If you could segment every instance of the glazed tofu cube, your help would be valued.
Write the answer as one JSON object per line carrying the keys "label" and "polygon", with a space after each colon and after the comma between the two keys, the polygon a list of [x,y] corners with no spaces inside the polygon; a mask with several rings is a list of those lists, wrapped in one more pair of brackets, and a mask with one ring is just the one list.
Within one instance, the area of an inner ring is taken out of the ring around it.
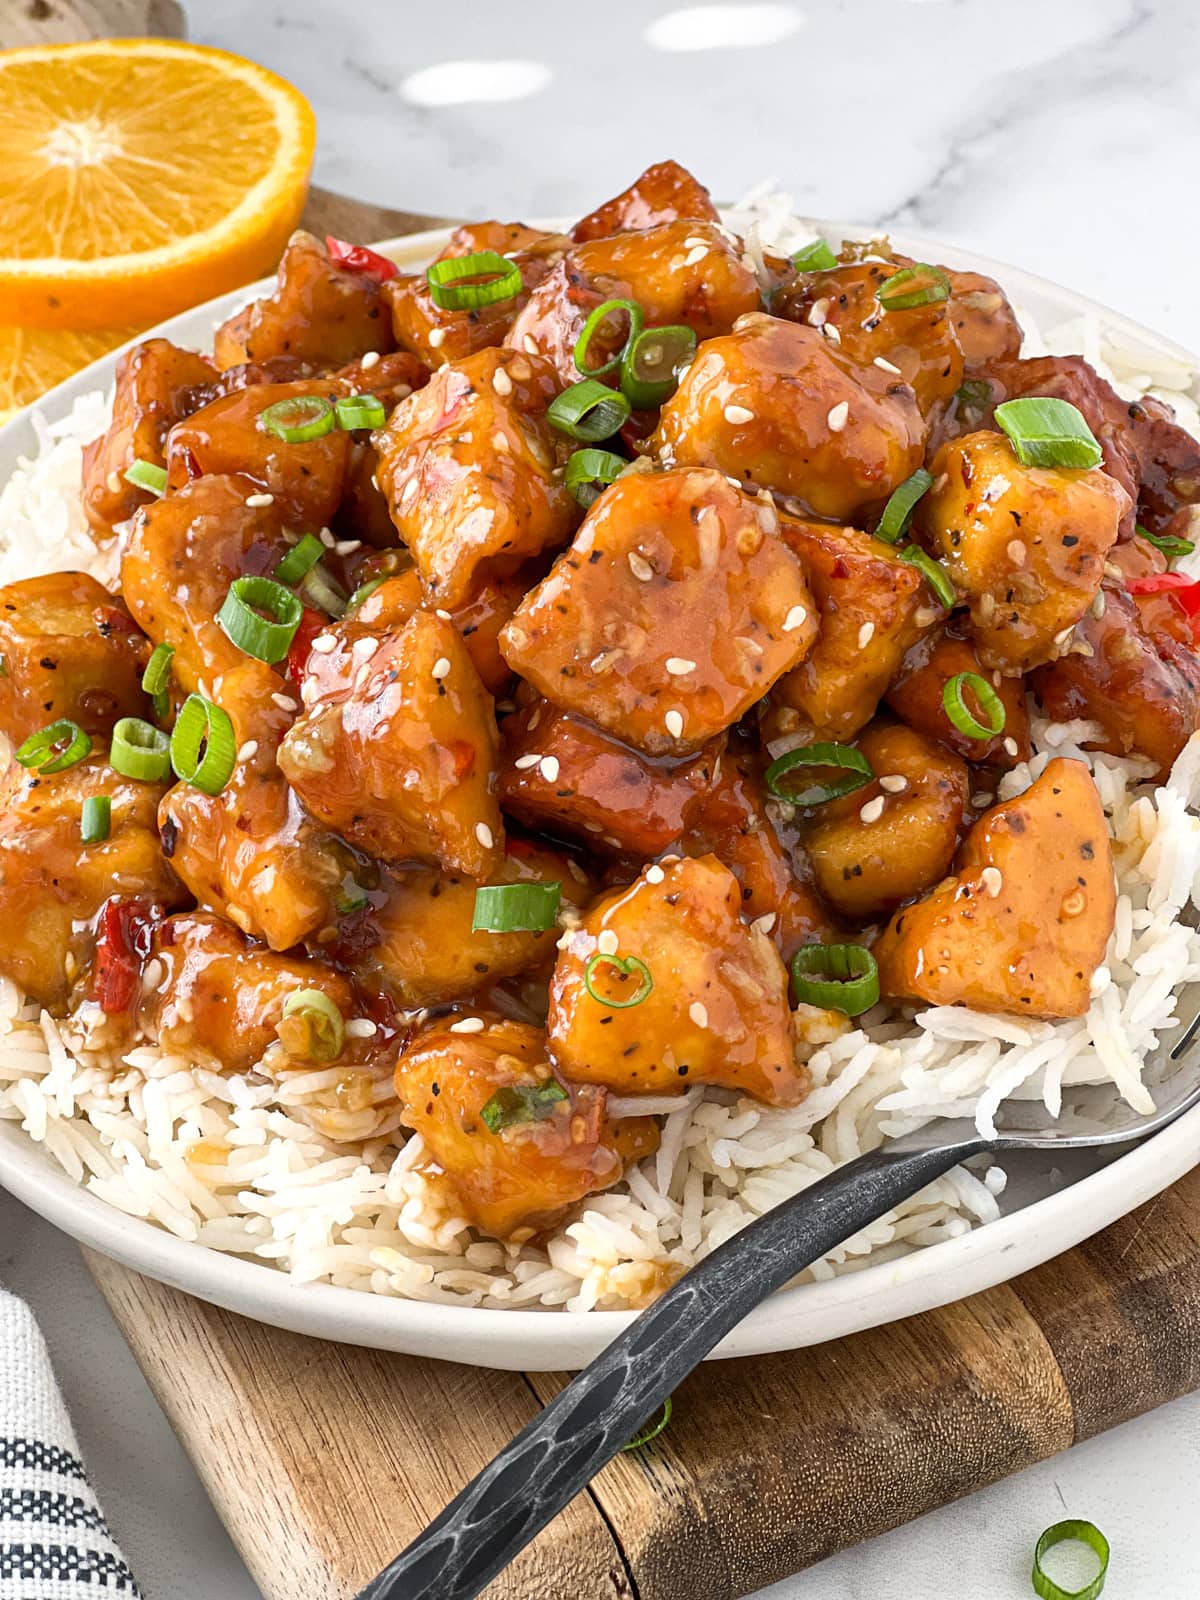
{"label": "glazed tofu cube", "polygon": [[919,518],[958,588],[969,600],[976,647],[985,665],[1016,676],[1065,652],[1075,625],[1083,617],[1099,589],[1107,552],[1117,539],[1119,524],[1130,503],[1126,492],[1102,469],[1039,468],[1022,465],[1004,434],[980,431],[944,445],[930,464],[936,483],[918,509]]}
{"label": "glazed tofu cube", "polygon": [[925,630],[941,619],[943,612],[916,568],[899,559],[893,547],[855,529],[783,518],[782,539],[804,564],[816,603],[820,631],[815,645],[803,664],[783,678],[775,691],[775,700],[786,709],[779,722],[783,732],[809,727],[819,739],[847,740],[868,722],[905,654]]}
{"label": "glazed tofu cube", "polygon": [[650,1118],[637,1118],[614,1124],[608,1116],[605,1090],[560,1081],[547,1057],[545,1035],[538,1028],[498,1017],[485,1017],[476,1032],[455,1031],[464,1019],[446,1018],[426,1028],[403,1052],[396,1066],[395,1085],[407,1123],[421,1138],[464,1213],[478,1227],[497,1238],[518,1241],[558,1221],[570,1205],[619,1181],[627,1165],[657,1147],[657,1128]]}
{"label": "glazed tofu cube", "polygon": [[279,766],[312,815],[372,855],[391,861],[421,860],[481,879],[502,859],[503,835],[495,788],[498,742],[492,703],[453,624],[421,610],[364,661],[348,697],[317,703],[295,723],[278,751]]}
{"label": "glazed tofu cube", "polygon": [[78,723],[87,733],[108,733],[118,717],[143,714],[148,704],[139,684],[150,652],[148,642],[122,605],[92,577],[84,573],[60,572],[11,584],[0,590],[0,728],[16,745],[39,729],[64,717]]}
{"label": "glazed tofu cube", "polygon": [[874,366],[861,367],[815,329],[758,313],[742,318],[730,334],[704,342],[663,409],[653,444],[664,459],[686,466],[715,468],[750,487],[765,488],[796,498],[818,517],[847,522],[865,505],[881,502],[921,464],[926,429],[911,388],[901,379]]}
{"label": "glazed tofu cube", "polygon": [[656,856],[681,837],[689,810],[712,782],[723,740],[715,740],[690,759],[675,763],[657,762],[541,699],[534,706],[506,719],[502,731],[505,757],[500,770],[500,803],[505,812],[531,827],[578,838],[594,850],[626,852],[642,858]]}
{"label": "glazed tofu cube", "polygon": [[607,896],[593,905],[579,928],[568,934],[555,967],[548,1025],[551,1056],[564,1075],[627,1093],[679,1093],[698,1081],[737,1090],[771,1105],[795,1105],[809,1087],[805,1069],[796,1063],[790,1023],[786,970],[771,940],[741,920],[741,889],[734,875],[712,855],[649,867],[634,884]]}
{"label": "glazed tofu cube", "polygon": [[720,218],[707,189],[676,161],[669,160],[652,165],[624,191],[595,210],[576,224],[571,235],[576,242],[605,238],[614,234],[653,228],[682,219],[703,220],[719,224]]}
{"label": "glazed tofu cube", "polygon": [[[954,751],[957,755],[973,763],[1009,767],[1028,759],[1030,753],[1029,726],[1024,679],[1006,677],[985,668],[960,616],[918,640],[906,654],[886,694],[887,704],[912,728]],[[943,696],[946,683],[963,672],[982,676],[993,686],[1004,707],[1005,720],[1002,730],[992,738],[975,739],[960,731],[946,713]]]}
{"label": "glazed tofu cube", "polygon": [[775,508],[746,497],[718,474],[699,470],[623,476],[595,502],[571,546],[544,581],[526,597],[500,636],[508,664],[558,707],[591,720],[610,734],[653,756],[692,754],[738,719],[810,651],[816,634],[815,609],[801,563],[778,538]]}
{"label": "glazed tofu cube", "polygon": [[1115,917],[1115,888],[1109,832],[1100,799],[1087,767],[1077,760],[1056,759],[1024,794],[985,813],[968,836],[954,876],[895,916],[874,947],[884,996],[1012,1013],[1024,1017],[1063,1018],[1083,1015],[1089,1007],[1091,979],[1103,959]]}
{"label": "glazed tofu cube", "polygon": [[411,551],[431,605],[454,608],[473,598],[486,580],[510,574],[531,557],[559,548],[569,537],[578,517],[574,499],[556,475],[555,445],[545,413],[559,386],[546,364],[511,350],[488,349],[439,370],[425,388],[397,407],[386,427],[374,436],[380,459],[377,476],[398,532]]}

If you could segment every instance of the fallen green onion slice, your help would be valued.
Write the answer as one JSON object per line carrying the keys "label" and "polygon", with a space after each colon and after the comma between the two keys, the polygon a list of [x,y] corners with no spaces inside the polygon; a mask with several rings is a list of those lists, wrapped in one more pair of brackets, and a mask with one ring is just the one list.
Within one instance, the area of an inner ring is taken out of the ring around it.
{"label": "fallen green onion slice", "polygon": [[316,395],[300,395],[281,400],[266,408],[258,417],[258,427],[288,443],[304,443],[317,439],[332,431],[335,425],[335,410],[328,400]]}
{"label": "fallen green onion slice", "polygon": [[275,569],[274,578],[281,584],[294,585],[300,582],[325,554],[325,547],[320,539],[307,532],[282,558]]}
{"label": "fallen green onion slice", "polygon": [[327,994],[317,989],[305,989],[291,993],[284,1002],[282,1018],[276,1030],[286,1052],[297,1059],[324,1062],[335,1060],[341,1053],[345,1042],[345,1024],[341,1011]]}
{"label": "fallen green onion slice", "polygon": [[[303,604],[295,593],[276,580],[257,576],[242,576],[233,581],[217,616],[218,624],[235,645],[249,656],[269,664],[282,660],[287,654],[302,617]],[[260,615],[260,610],[269,611],[269,619]]]}
{"label": "fallen green onion slice", "polygon": [[322,567],[316,565],[306,574],[301,586],[304,593],[313,604],[337,619],[343,616],[348,604],[347,597],[339,586],[330,578]]}
{"label": "fallen green onion slice", "polygon": [[855,1016],[865,1012],[879,1001],[880,987],[877,963],[870,951],[857,944],[811,944],[802,946],[793,957],[791,968],[793,989],[798,1003],[805,1003]]}
{"label": "fallen green onion slice", "polygon": [[[644,324],[643,311],[636,301],[626,299],[611,299],[596,307],[587,318],[574,347],[573,359],[576,369],[585,377],[599,377],[617,369],[629,345],[638,335]],[[619,350],[602,364],[594,367],[588,365],[586,359],[588,349],[599,328],[609,318],[622,313],[628,317],[628,332]]]}
{"label": "fallen green onion slice", "polygon": [[1024,397],[1004,402],[995,408],[994,419],[1009,438],[1019,459],[1024,465],[1039,467],[1090,468],[1098,466],[1103,458],[1103,451],[1079,409],[1067,401],[1051,397]]}
{"label": "fallen green onion slice", "polygon": [[427,269],[427,279],[431,298],[440,309],[457,310],[478,308],[510,299],[519,294],[523,286],[521,272],[517,263],[493,251],[483,251],[435,262]]}
{"label": "fallen green onion slice", "polygon": [[236,739],[231,719],[221,707],[196,694],[190,694],[181,708],[169,744],[171,766],[179,779],[210,795],[220,794],[232,775],[236,759]]}
{"label": "fallen green onion slice", "polygon": [[673,1399],[669,1395],[664,1402],[660,1413],[649,1423],[635,1434],[631,1440],[622,1447],[623,1451],[633,1451],[641,1448],[662,1434],[670,1422],[673,1411]]}
{"label": "fallen green onion slice", "polygon": [[877,292],[877,298],[886,311],[892,312],[914,308],[947,300],[951,292],[950,280],[941,268],[927,263],[917,263],[895,273],[882,284]]}
{"label": "fallen green onion slice", "polygon": [[167,473],[164,468],[139,458],[134,461],[124,473],[125,480],[136,487],[147,491],[159,497],[164,495],[167,485]]}
{"label": "fallen green onion slice", "polygon": [[386,581],[384,577],[376,577],[361,584],[350,596],[345,609],[346,613],[354,611],[359,607]]}
{"label": "fallen green onion slice", "polygon": [[67,770],[86,758],[92,748],[92,740],[75,722],[68,719],[61,719],[28,737],[14,752],[15,760],[24,767],[49,775]]}
{"label": "fallen green onion slice", "polygon": [[366,393],[337,399],[334,404],[336,425],[342,430],[371,429],[381,427],[386,419],[386,411],[382,402],[373,394]]}
{"label": "fallen green onion slice", "polygon": [[677,389],[679,369],[691,359],[698,343],[694,329],[682,324],[643,329],[628,343],[621,362],[621,390],[635,408],[647,409],[662,405]]}
{"label": "fallen green onion slice", "polygon": [[[592,956],[585,966],[584,983],[588,995],[599,1003],[613,1009],[626,1009],[641,1004],[653,990],[653,980],[649,967],[637,957],[621,957],[615,954],[598,953]],[[639,985],[632,998],[621,1000],[599,993],[593,986],[593,976],[598,968],[604,966],[611,967],[625,978],[635,974],[639,979]]]}
{"label": "fallen green onion slice", "polygon": [[561,895],[561,883],[525,883],[484,886],[476,888],[472,930],[505,933],[525,931],[544,932],[554,927]]}
{"label": "fallen green onion slice", "polygon": [[84,802],[81,815],[81,841],[86,844],[103,842],[108,839],[111,829],[111,798],[106,795],[89,796]]}
{"label": "fallen green onion slice", "polygon": [[574,451],[566,464],[564,482],[579,504],[586,508],[595,501],[606,487],[617,479],[630,464],[626,459],[614,453],[594,448]]}
{"label": "fallen green onion slice", "polygon": [[[875,775],[869,759],[857,748],[840,743],[818,742],[799,747],[782,755],[771,763],[765,774],[765,785],[774,798],[801,808],[816,806],[851,793],[872,781]],[[840,776],[814,782],[807,788],[796,792],[781,781],[794,770],[811,769],[836,769]]]}
{"label": "fallen green onion slice", "polygon": [[817,238],[793,254],[792,263],[798,271],[825,271],[837,267],[837,258],[828,243],[822,238]]}
{"label": "fallen green onion slice", "polygon": [[990,381],[982,379],[966,379],[960,386],[956,393],[956,400],[959,407],[977,410],[981,412],[990,404],[992,396],[992,385]]}
{"label": "fallen green onion slice", "polygon": [[538,1085],[515,1085],[501,1087],[483,1106],[480,1113],[481,1119],[492,1133],[496,1134],[513,1125],[544,1120],[553,1115],[555,1105],[568,1099],[567,1092],[556,1079],[550,1078]]}
{"label": "fallen green onion slice", "polygon": [[957,602],[957,592],[945,568],[918,546],[910,544],[898,552],[899,558],[916,567],[922,574],[942,605],[951,609]]}
{"label": "fallen green onion slice", "polygon": [[140,781],[157,782],[166,779],[171,769],[170,740],[164,732],[141,718],[124,717],[115,724],[112,733],[109,760],[112,767],[124,776]]}
{"label": "fallen green onion slice", "polygon": [[[1110,1557],[1110,1547],[1107,1538],[1092,1522],[1081,1519],[1069,1519],[1057,1523],[1046,1529],[1038,1540],[1035,1548],[1032,1581],[1034,1590],[1044,1600],[1097,1600],[1104,1588]],[[1052,1547],[1069,1540],[1074,1540],[1085,1544],[1093,1550],[1101,1563],[1096,1578],[1079,1590],[1065,1590],[1046,1574],[1042,1565],[1043,1558]]]}
{"label": "fallen green onion slice", "polygon": [[547,410],[548,420],[561,431],[578,440],[590,443],[609,438],[621,428],[630,415],[631,403],[624,395],[589,377],[573,385],[554,398]]}
{"label": "fallen green onion slice", "polygon": [[165,642],[157,645],[152,652],[142,677],[141,686],[144,692],[155,697],[164,694],[169,685],[172,661],[176,650],[175,646]]}
{"label": "fallen green onion slice", "polygon": [[1140,523],[1135,525],[1137,534],[1166,556],[1169,561],[1191,554],[1195,548],[1195,543],[1190,540],[1168,535],[1157,535],[1152,533]]}
{"label": "fallen green onion slice", "polygon": [[876,536],[888,543],[895,544],[908,530],[917,503],[932,486],[934,481],[933,476],[921,467],[895,490],[888,500],[876,530]]}
{"label": "fallen green onion slice", "polygon": [[[1006,711],[1002,700],[991,683],[979,674],[972,672],[960,672],[945,683],[942,697],[945,714],[959,732],[974,740],[990,740],[1003,732],[1006,720]],[[968,707],[965,698],[968,689],[987,718],[986,723],[979,720]]]}

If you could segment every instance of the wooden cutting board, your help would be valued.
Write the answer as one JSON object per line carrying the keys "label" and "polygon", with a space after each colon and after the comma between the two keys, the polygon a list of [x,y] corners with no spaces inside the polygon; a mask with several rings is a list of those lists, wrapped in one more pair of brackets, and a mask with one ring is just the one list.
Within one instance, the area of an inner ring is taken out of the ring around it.
{"label": "wooden cutting board", "polygon": [[[673,1425],[653,1446],[615,1461],[487,1592],[501,1600],[732,1600],[1200,1386],[1200,1170],[1086,1244],[1005,1286],[911,1320],[811,1350],[703,1367],[678,1390]],[[267,1600],[349,1600],[562,1385],[562,1376],[492,1372],[322,1343],[249,1323],[90,1254],[89,1267]],[[101,34],[181,32],[181,14],[171,0],[0,0],[0,44]],[[305,221],[314,230],[369,240],[434,225],[439,219],[372,207],[314,190]]]}

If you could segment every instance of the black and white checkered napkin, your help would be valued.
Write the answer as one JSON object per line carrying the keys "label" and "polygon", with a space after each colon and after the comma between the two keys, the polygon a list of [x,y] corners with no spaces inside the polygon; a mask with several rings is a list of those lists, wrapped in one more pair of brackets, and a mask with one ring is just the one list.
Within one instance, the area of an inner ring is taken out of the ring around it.
{"label": "black and white checkered napkin", "polygon": [[141,1592],[109,1530],[83,1467],[71,1423],[52,1371],[44,1342],[26,1305],[0,1290],[0,1600],[98,1600],[99,1595],[138,1600]]}

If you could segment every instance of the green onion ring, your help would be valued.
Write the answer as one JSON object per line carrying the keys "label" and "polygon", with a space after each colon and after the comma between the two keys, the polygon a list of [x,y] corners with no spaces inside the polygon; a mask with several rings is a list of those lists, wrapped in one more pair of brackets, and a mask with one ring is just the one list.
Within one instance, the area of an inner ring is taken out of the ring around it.
{"label": "green onion ring", "polygon": [[628,419],[632,408],[627,396],[590,377],[572,385],[554,398],[547,409],[547,418],[557,429],[582,442],[592,443],[607,439],[617,432]]}
{"label": "green onion ring", "polygon": [[[1081,1519],[1069,1519],[1057,1523],[1046,1529],[1038,1540],[1035,1548],[1032,1581],[1034,1590],[1044,1600],[1097,1600],[1104,1588],[1110,1557],[1110,1547],[1107,1538],[1092,1522]],[[1099,1558],[1100,1568],[1096,1577],[1082,1589],[1069,1591],[1062,1588],[1043,1571],[1042,1559],[1052,1547],[1069,1540],[1074,1540],[1088,1545]]]}
{"label": "green onion ring", "polygon": [[85,844],[100,843],[108,839],[111,831],[111,798],[106,795],[89,796],[84,802],[81,815],[81,841]]}
{"label": "green onion ring", "polygon": [[283,1005],[282,1019],[276,1030],[288,1054],[300,1059],[325,1062],[334,1060],[341,1054],[345,1043],[345,1022],[340,1009],[324,991],[317,989],[304,989],[289,994]]}
{"label": "green onion ring", "polygon": [[164,732],[140,718],[124,717],[115,724],[112,733],[109,760],[111,766],[122,775],[139,781],[156,782],[166,779],[171,771],[170,740]]}
{"label": "green onion ring", "polygon": [[475,892],[472,931],[484,931],[501,934],[517,932],[544,932],[554,927],[561,896],[561,882],[525,883],[479,886]]}
{"label": "green onion ring", "polygon": [[177,648],[171,644],[165,642],[159,644],[154,648],[142,676],[141,685],[143,691],[149,695],[157,697],[166,691],[170,682],[171,664]]}
{"label": "green onion ring", "polygon": [[123,474],[127,482],[156,496],[161,497],[165,494],[168,478],[165,468],[139,458],[135,460]]}
{"label": "green onion ring", "polygon": [[631,1440],[622,1447],[623,1451],[631,1451],[638,1450],[658,1437],[665,1431],[671,1419],[673,1411],[673,1398],[668,1396],[661,1409],[661,1415],[657,1415],[654,1419],[635,1434]]}
{"label": "green onion ring", "polygon": [[387,580],[381,576],[367,580],[354,590],[346,604],[345,615],[355,611]]}
{"label": "green onion ring", "polygon": [[957,592],[945,568],[918,546],[911,544],[898,551],[899,558],[918,569],[943,606],[953,609],[958,599]]}
{"label": "green onion ring", "polygon": [[1136,533],[1167,557],[1169,561],[1191,554],[1195,548],[1195,543],[1190,540],[1174,536],[1153,534],[1139,522],[1136,526]]}
{"label": "green onion ring", "polygon": [[279,583],[292,586],[300,582],[324,556],[326,548],[320,539],[307,532],[282,558],[275,569],[274,578]]}
{"label": "green onion ring", "polygon": [[977,410],[981,412],[990,404],[993,390],[991,382],[983,379],[966,379],[956,392],[955,398],[959,408]]}
{"label": "green onion ring", "polygon": [[382,426],[386,419],[386,411],[382,402],[374,394],[365,393],[336,399],[334,407],[337,428],[348,431],[359,429],[374,429]]}
{"label": "green onion ring", "polygon": [[298,395],[281,400],[266,408],[258,417],[258,427],[291,444],[310,442],[331,432],[335,425],[335,410],[328,400],[316,395]]}
{"label": "green onion ring", "polygon": [[797,270],[804,272],[827,271],[837,267],[837,258],[825,239],[818,237],[792,255],[792,264]]}
{"label": "green onion ring", "polygon": [[236,737],[231,719],[221,707],[196,694],[190,694],[181,708],[169,743],[171,766],[180,780],[212,796],[220,794],[232,775],[236,760]]}
{"label": "green onion ring", "polygon": [[[475,309],[511,299],[520,294],[523,286],[521,271],[516,262],[494,251],[487,250],[460,257],[444,259],[431,264],[426,273],[430,297],[438,308],[449,310]],[[482,278],[487,281],[462,281]]]}
{"label": "green onion ring", "polygon": [[[990,740],[1003,732],[1006,721],[1006,709],[998,693],[989,681],[975,672],[960,672],[945,683],[942,696],[945,713],[956,729],[965,736],[975,740]],[[965,694],[968,688],[989,720],[984,724],[971,712],[966,703]]]}
{"label": "green onion ring", "polygon": [[564,477],[565,484],[579,504],[587,508],[595,501],[606,487],[617,479],[630,464],[625,458],[608,451],[588,447],[574,452],[567,462]]}
{"label": "green onion ring", "polygon": [[[303,616],[303,604],[295,593],[274,579],[252,576],[242,576],[234,580],[217,615],[217,623],[235,645],[247,655],[269,664],[282,660],[287,654]],[[270,620],[264,619],[259,613],[259,608],[270,612]]]}
{"label": "green onion ring", "polygon": [[[644,314],[637,302],[627,299],[611,299],[596,307],[587,318],[574,347],[573,360],[577,371],[584,377],[600,377],[618,368],[631,341],[636,338],[644,324]],[[586,360],[587,350],[600,325],[609,317],[624,311],[628,318],[629,324],[626,338],[617,352],[600,366],[588,367]]]}
{"label": "green onion ring", "polygon": [[808,944],[800,947],[790,964],[793,988],[798,1003],[806,1003],[856,1016],[870,1009],[880,998],[880,985],[877,963],[869,950],[857,944]]}
{"label": "green onion ring", "polygon": [[329,577],[324,568],[318,565],[307,573],[301,585],[302,591],[313,604],[335,618],[339,618],[344,615],[348,602],[346,596],[340,587]]}
{"label": "green onion ring", "polygon": [[643,329],[627,346],[621,362],[621,390],[636,409],[649,409],[662,405],[677,389],[679,369],[692,359],[697,345],[697,337],[693,329],[682,324]]}
{"label": "green onion ring", "polygon": [[[948,300],[951,293],[950,280],[941,268],[927,263],[916,263],[890,276],[878,289],[877,298],[886,311],[891,312],[915,308]],[[928,280],[922,285],[922,278]],[[911,284],[913,288],[903,288]]]}
{"label": "green onion ring", "polygon": [[890,544],[895,544],[908,531],[916,505],[934,484],[933,476],[923,468],[919,468],[895,490],[887,502],[875,532],[876,537]]}
{"label": "green onion ring", "polygon": [[60,719],[26,739],[14,752],[14,759],[25,768],[34,769],[45,776],[67,770],[85,759],[92,750],[92,739],[71,719]]}
{"label": "green onion ring", "polygon": [[1085,469],[1099,466],[1103,459],[1103,451],[1079,409],[1069,402],[1053,397],[1021,397],[995,406],[994,421],[1008,435],[1020,463],[1032,467]]}
{"label": "green onion ring", "polygon": [[[637,957],[632,956],[623,958],[615,954],[597,953],[590,958],[586,965],[584,973],[584,984],[588,995],[602,1005],[614,1009],[627,1009],[641,1004],[649,995],[654,987],[653,980],[649,967]],[[596,992],[592,982],[593,975],[597,968],[606,965],[611,966],[625,976],[637,974],[640,980],[638,989],[631,999],[624,1000],[612,999]]]}
{"label": "green onion ring", "polygon": [[[871,763],[863,753],[853,746],[829,742],[818,742],[798,747],[780,756],[767,768],[764,779],[767,789],[774,798],[800,808],[816,806],[851,793],[871,782],[876,777]],[[802,767],[838,769],[843,775],[826,782],[816,782],[810,787],[798,793],[784,786],[782,780],[788,773]]]}

